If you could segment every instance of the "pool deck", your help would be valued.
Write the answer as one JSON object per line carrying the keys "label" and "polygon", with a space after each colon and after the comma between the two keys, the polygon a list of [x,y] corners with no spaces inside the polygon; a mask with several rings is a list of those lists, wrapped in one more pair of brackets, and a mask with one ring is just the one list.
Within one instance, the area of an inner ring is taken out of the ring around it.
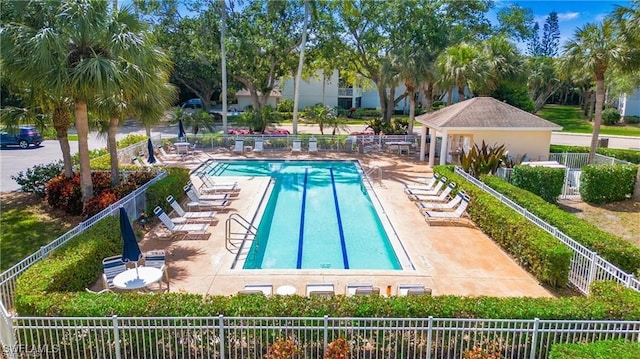
{"label": "pool deck", "polygon": [[[358,159],[365,170],[378,165],[382,170],[382,179],[373,181],[373,188],[393,226],[415,269],[409,270],[255,270],[231,269],[238,249],[226,250],[225,245],[225,222],[231,213],[237,213],[247,219],[253,218],[270,179],[263,177],[236,178],[241,188],[239,195],[232,200],[229,212],[218,212],[218,223],[209,228],[207,235],[181,239],[170,239],[161,225],[151,229],[140,243],[142,250],[162,249],[166,251],[172,292],[184,292],[217,295],[232,295],[243,289],[245,284],[272,283],[275,292],[278,287],[288,284],[296,288],[296,294],[305,295],[306,283],[333,283],[337,294],[345,294],[346,284],[366,283],[379,287],[383,294],[390,285],[395,296],[399,284],[422,284],[431,289],[434,295],[503,296],[549,297],[553,296],[533,276],[519,266],[496,244],[468,221],[429,226],[416,207],[403,192],[402,184],[418,182],[420,178],[431,176],[430,168],[412,156],[383,154],[355,154],[348,157],[344,154],[292,154],[280,152],[240,155],[225,152],[201,154],[198,161],[179,162],[193,169],[207,159],[251,158],[274,159],[286,157],[300,159]],[[229,178],[225,177],[221,182],[228,182]]]}

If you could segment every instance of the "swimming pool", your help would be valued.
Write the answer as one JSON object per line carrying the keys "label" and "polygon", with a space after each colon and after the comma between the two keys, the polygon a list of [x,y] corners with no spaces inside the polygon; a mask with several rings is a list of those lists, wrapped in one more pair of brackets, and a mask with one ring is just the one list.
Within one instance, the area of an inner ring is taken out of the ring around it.
{"label": "swimming pool", "polygon": [[402,269],[388,236],[367,192],[364,188],[358,165],[356,161],[288,161],[266,160],[235,160],[216,163],[208,172],[212,176],[270,176],[276,180],[258,227],[258,233],[251,246],[243,267],[249,269]]}

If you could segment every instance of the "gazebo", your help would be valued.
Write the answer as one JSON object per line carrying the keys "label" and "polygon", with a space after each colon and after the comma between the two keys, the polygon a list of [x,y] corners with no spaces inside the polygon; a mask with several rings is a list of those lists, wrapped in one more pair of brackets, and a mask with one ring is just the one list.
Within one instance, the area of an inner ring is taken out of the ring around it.
{"label": "gazebo", "polygon": [[435,165],[436,145],[437,136],[442,138],[439,153],[439,165],[455,162],[456,157],[462,150],[467,151],[476,143],[480,145],[483,141],[490,145],[504,145],[511,155],[519,156],[526,155],[529,160],[548,160],[551,135],[552,130],[561,130],[562,127],[539,117],[491,97],[476,97],[447,107],[434,112],[419,116],[414,119],[422,124],[420,147],[420,160],[424,162],[427,142],[427,130],[429,130],[430,139],[428,155],[429,166]]}

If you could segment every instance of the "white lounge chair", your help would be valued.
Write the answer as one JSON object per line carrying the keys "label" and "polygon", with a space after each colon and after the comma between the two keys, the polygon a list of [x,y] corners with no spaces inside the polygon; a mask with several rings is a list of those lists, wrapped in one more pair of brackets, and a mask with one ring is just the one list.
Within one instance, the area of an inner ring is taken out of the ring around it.
{"label": "white lounge chair", "polygon": [[269,296],[273,294],[273,285],[271,284],[246,284],[243,290],[242,290],[237,293],[242,294],[257,294],[262,295]]}
{"label": "white lounge chair", "polygon": [[464,195],[464,192],[461,191],[448,202],[444,203],[430,202],[414,202],[420,210],[452,210],[461,202]]}
{"label": "white lounge chair", "polygon": [[433,189],[429,190],[423,189],[411,189],[405,188],[405,193],[408,195],[439,195],[442,189],[443,191],[444,184],[449,180],[444,176],[442,176],[436,184]]}
{"label": "white lounge chair", "polygon": [[297,139],[294,139],[292,143],[292,150],[290,150],[294,153],[299,153],[302,151],[301,144],[301,140]]}
{"label": "white lounge chair", "polygon": [[307,284],[306,289],[306,296],[331,296],[335,295],[334,285],[331,283],[310,283],[312,284]]}
{"label": "white lounge chair", "polygon": [[419,185],[411,184],[404,184],[403,188],[407,189],[414,190],[433,190],[435,186],[440,178],[440,176],[438,173],[434,173],[432,177],[424,179],[424,184]]}
{"label": "white lounge chair", "polygon": [[[437,195],[423,195],[417,192],[419,194],[409,194],[408,197],[409,199],[414,201],[431,202],[442,202],[446,201],[449,195],[456,186],[456,185],[453,181],[446,186],[444,190]],[[410,191],[409,189],[405,191]]]}
{"label": "white lounge chair", "polygon": [[468,196],[463,194],[463,196],[460,204],[456,207],[454,211],[446,211],[448,212],[440,211],[436,211],[426,210],[422,211],[422,215],[423,214],[428,224],[435,220],[454,220],[462,218],[464,214],[470,200]]}
{"label": "white lounge chair", "polygon": [[221,200],[200,200],[196,194],[192,189],[184,190],[190,200],[190,201],[185,204],[189,208],[196,207],[200,208],[202,207],[209,208],[213,208],[218,210],[222,210],[226,209],[230,205],[229,201],[225,199]]}
{"label": "white lounge chair", "polygon": [[168,196],[166,199],[170,204],[179,217],[171,218],[174,223],[195,222],[217,222],[216,211],[192,211],[186,212],[180,205],[172,196]]}
{"label": "white lounge chair", "polygon": [[264,152],[263,151],[263,140],[261,139],[256,139],[255,142],[253,150],[253,152],[260,153]]}
{"label": "white lounge chair", "polygon": [[244,151],[244,141],[241,139],[236,139],[233,151],[235,153],[243,153]]}
{"label": "white lounge chair", "polygon": [[424,284],[399,284],[398,287],[398,296],[417,295],[431,295],[432,292],[430,288],[425,288]]}
{"label": "white lounge chair", "polygon": [[181,235],[185,236],[193,234],[204,234],[209,227],[209,223],[197,223],[177,224],[173,223],[166,213],[159,207],[156,207],[153,212],[155,213],[162,222],[166,228],[170,231],[172,235]]}
{"label": "white lounge chair", "polygon": [[370,284],[347,284],[346,289],[346,295],[350,296],[359,295],[379,295],[381,290],[377,287],[374,287]]}
{"label": "white lounge chair", "polygon": [[183,187],[184,192],[185,192],[191,201],[214,201],[229,200],[229,193],[211,193],[205,194],[201,193],[190,183],[189,183]]}
{"label": "white lounge chair", "polygon": [[309,141],[308,148],[308,152],[311,153],[316,153],[318,152],[317,141],[315,138],[311,138]]}
{"label": "white lounge chair", "polygon": [[213,180],[211,176],[202,173],[195,177],[191,175],[191,179],[193,183],[199,182],[199,184],[196,188],[201,192],[215,192],[232,193],[236,193],[240,191],[237,181],[231,182],[217,182]]}
{"label": "white lounge chair", "polygon": [[183,156],[178,154],[168,154],[162,146],[159,146],[158,149],[160,156],[161,157],[163,161],[179,160],[182,159]]}

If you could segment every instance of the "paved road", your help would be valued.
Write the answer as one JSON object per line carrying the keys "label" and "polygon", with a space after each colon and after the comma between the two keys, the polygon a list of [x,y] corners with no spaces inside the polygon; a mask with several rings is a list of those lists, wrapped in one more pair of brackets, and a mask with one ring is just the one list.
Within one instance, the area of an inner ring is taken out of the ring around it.
{"label": "paved road", "polygon": [[[46,140],[37,148],[31,147],[25,150],[16,148],[10,148],[0,149],[0,191],[13,191],[20,188],[11,176],[39,164],[47,164],[62,158],[62,154],[58,142],[54,140]],[[590,146],[591,135],[585,134],[552,133],[551,144],[558,144],[584,146]],[[640,150],[640,137],[607,136],[605,135],[600,137],[609,139],[609,148],[627,148]],[[177,136],[177,125],[172,125],[152,129],[151,136],[160,134],[164,138]],[[106,137],[92,133],[89,139],[89,149],[106,148]],[[135,126],[122,126],[119,130],[117,137],[119,139],[130,134],[145,134],[145,130]],[[299,132],[319,134],[319,128],[314,125],[299,125]],[[359,126],[350,126],[349,131],[363,131],[365,126],[360,124]],[[71,151],[73,155],[78,151],[77,142],[71,142]],[[280,127],[292,130],[292,125],[285,125]]]}

